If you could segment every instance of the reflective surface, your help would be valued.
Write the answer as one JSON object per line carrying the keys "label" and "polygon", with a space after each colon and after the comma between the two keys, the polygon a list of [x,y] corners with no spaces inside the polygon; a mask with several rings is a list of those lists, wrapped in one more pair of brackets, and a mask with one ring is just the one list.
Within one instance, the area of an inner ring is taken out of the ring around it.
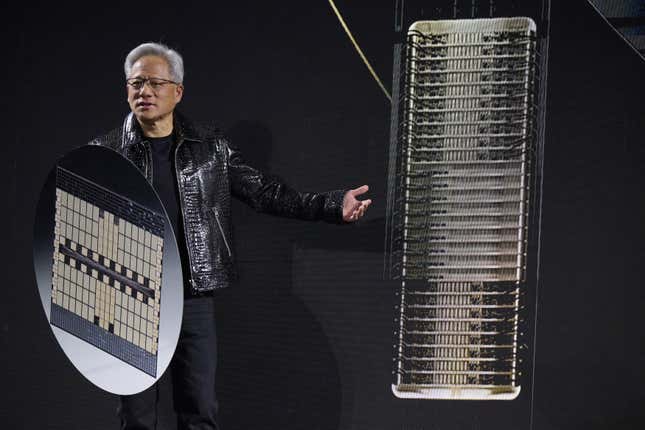
{"label": "reflective surface", "polygon": [[117,394],[132,394],[146,389],[160,377],[168,365],[176,347],[182,318],[183,292],[181,266],[172,227],[156,194],[134,165],[112,150],[95,146],[86,146],[68,153],[51,171],[41,193],[34,226],[34,267],[43,308],[55,336],[66,355],[83,376],[102,389]]}

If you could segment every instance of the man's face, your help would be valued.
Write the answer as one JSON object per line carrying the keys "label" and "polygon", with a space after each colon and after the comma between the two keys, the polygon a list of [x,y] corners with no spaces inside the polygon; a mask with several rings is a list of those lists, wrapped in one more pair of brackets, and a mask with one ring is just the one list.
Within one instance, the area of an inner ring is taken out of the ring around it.
{"label": "man's face", "polygon": [[[183,85],[179,84],[167,83],[153,87],[150,82],[146,82],[140,89],[136,89],[127,84],[127,93],[129,106],[138,120],[143,123],[152,123],[163,118],[172,113],[177,103],[181,100],[183,93]],[[166,80],[172,80],[167,62],[162,57],[151,55],[140,57],[133,65],[129,79],[137,78],[146,79],[158,78]]]}

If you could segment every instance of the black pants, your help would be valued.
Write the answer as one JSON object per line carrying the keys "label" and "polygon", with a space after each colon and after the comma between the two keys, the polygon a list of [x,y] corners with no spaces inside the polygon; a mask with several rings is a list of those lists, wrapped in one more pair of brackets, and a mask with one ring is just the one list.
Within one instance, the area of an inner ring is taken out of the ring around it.
{"label": "black pants", "polygon": [[[215,377],[217,357],[214,302],[212,297],[186,298],[184,305],[184,314],[177,349],[168,369],[171,373],[173,389],[173,401],[178,423],[178,430],[210,430],[219,429],[216,423],[217,403],[215,392]],[[157,407],[160,387],[156,384],[143,392],[129,396],[120,396],[120,405],[118,409],[122,430],[154,430],[157,424]]]}

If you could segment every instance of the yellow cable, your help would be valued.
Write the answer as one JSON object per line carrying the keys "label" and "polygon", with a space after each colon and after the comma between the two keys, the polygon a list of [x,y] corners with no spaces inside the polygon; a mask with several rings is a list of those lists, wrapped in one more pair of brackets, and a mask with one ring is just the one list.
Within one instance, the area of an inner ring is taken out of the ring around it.
{"label": "yellow cable", "polygon": [[336,15],[347,35],[350,39],[356,50],[360,56],[366,66],[390,102],[392,102],[391,96],[383,84],[360,48],[342,17],[333,0],[329,0],[329,3]]}

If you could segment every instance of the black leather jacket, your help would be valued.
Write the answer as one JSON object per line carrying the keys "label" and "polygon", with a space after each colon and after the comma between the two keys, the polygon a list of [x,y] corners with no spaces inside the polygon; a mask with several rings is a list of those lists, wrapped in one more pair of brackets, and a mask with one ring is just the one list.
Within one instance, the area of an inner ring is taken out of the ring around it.
{"label": "black leather jacket", "polygon": [[[342,223],[342,203],[345,191],[339,190],[323,193],[299,193],[272,176],[266,175],[246,164],[239,151],[228,142],[216,128],[194,124],[175,111],[174,116],[174,131],[177,143],[175,153],[175,166],[190,269],[190,281],[193,291],[206,292],[228,286],[236,276],[232,242],[231,215],[231,195],[240,199],[258,211],[294,218]],[[132,161],[151,183],[153,178],[151,150],[134,115],[130,113],[124,120],[123,126],[93,140],[90,144],[102,145],[113,149]]]}

